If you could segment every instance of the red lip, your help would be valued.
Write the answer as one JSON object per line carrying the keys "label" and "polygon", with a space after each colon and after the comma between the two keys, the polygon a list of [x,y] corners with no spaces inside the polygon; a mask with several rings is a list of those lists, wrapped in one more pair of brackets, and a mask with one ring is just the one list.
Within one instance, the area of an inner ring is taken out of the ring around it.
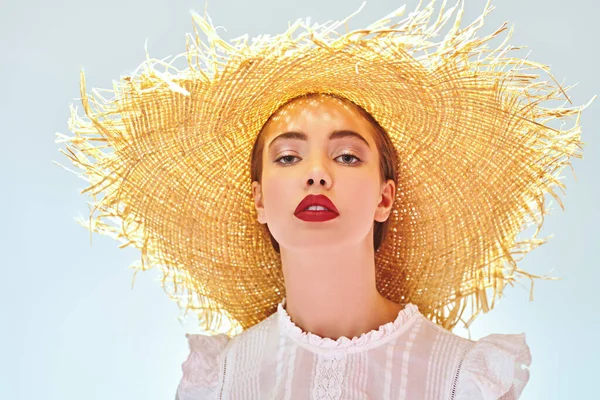
{"label": "red lip", "polygon": [[[304,212],[315,214],[316,213],[328,214],[332,214],[339,215],[337,208],[335,206],[327,196],[320,194],[318,195],[307,195],[300,203],[293,214],[297,215]],[[315,206],[316,205],[321,206],[327,208],[327,211],[307,211],[305,210],[311,206]]]}
{"label": "red lip", "polygon": [[302,211],[294,216],[304,221],[311,222],[322,222],[330,220],[338,217],[338,214],[331,211],[325,210],[310,210],[306,211]]}

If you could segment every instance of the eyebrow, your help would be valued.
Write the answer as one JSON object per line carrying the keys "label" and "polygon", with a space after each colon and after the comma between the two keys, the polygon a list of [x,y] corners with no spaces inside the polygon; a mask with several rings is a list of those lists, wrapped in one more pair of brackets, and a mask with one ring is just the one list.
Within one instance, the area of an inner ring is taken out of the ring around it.
{"label": "eyebrow", "polygon": [[[333,140],[345,138],[350,137],[358,139],[365,143],[370,150],[370,146],[365,138],[356,132],[349,130],[334,130],[329,136],[329,140]],[[290,139],[308,141],[308,137],[305,133],[298,131],[290,131],[281,134],[271,141],[268,146],[269,150],[275,142],[279,140]]]}

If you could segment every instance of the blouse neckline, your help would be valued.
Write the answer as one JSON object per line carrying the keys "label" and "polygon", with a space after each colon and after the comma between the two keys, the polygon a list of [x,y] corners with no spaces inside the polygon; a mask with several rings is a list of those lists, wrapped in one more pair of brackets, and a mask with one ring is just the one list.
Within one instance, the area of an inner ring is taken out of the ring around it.
{"label": "blouse neckline", "polygon": [[323,338],[316,334],[304,331],[294,323],[284,307],[286,303],[286,297],[278,304],[277,311],[279,328],[288,336],[299,344],[309,348],[313,348],[317,350],[324,350],[328,349],[339,350],[352,348],[357,349],[372,348],[404,330],[408,322],[415,315],[420,314],[417,306],[411,303],[407,303],[394,320],[384,324],[375,329],[352,338],[342,336],[335,340],[330,338]]}

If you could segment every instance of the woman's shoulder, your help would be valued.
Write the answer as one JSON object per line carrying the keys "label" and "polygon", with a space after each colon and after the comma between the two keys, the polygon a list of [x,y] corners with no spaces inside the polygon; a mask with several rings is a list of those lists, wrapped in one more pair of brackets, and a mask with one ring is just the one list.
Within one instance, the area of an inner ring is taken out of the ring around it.
{"label": "woman's shoulder", "polygon": [[224,361],[228,353],[233,352],[238,353],[251,351],[254,344],[256,335],[262,334],[270,328],[274,327],[274,315],[232,337],[222,334],[213,335],[197,334],[186,334],[189,350],[188,358],[182,364],[183,375],[178,387],[176,400],[208,399],[216,396],[220,386],[222,376],[224,372]]}
{"label": "woman's shoulder", "polygon": [[202,398],[210,398],[218,388],[220,367],[223,355],[227,346],[231,339],[225,334],[210,335],[198,334],[186,334],[189,351],[187,359],[181,364],[183,375],[177,389],[176,400],[182,400]]}
{"label": "woman's shoulder", "polygon": [[464,347],[463,354],[458,365],[454,381],[455,400],[479,399],[486,400],[509,399],[515,399],[519,398],[530,377],[529,367],[532,361],[530,349],[527,343],[525,333],[509,334],[494,333],[483,337],[476,341],[469,340],[468,345]]}
{"label": "woman's shoulder", "polygon": [[423,333],[423,340],[431,341],[430,346],[436,351],[430,356],[450,360],[451,398],[455,400],[483,400],[516,399],[520,396],[530,377],[529,368],[532,361],[530,349],[527,342],[525,333],[493,333],[476,340],[465,338],[445,329],[423,317],[426,321]]}

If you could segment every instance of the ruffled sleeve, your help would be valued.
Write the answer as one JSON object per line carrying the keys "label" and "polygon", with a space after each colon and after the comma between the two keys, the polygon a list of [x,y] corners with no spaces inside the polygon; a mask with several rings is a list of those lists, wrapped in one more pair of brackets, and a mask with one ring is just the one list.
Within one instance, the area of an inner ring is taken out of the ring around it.
{"label": "ruffled sleeve", "polygon": [[519,398],[530,377],[530,373],[528,367],[532,364],[530,349],[526,342],[526,334],[491,334],[475,342],[463,358],[458,375],[455,400],[507,400]]}
{"label": "ruffled sleeve", "polygon": [[216,398],[216,393],[219,387],[220,363],[225,349],[229,340],[228,336],[224,334],[210,336],[198,334],[186,334],[190,351],[188,357],[182,364],[183,375],[176,392],[176,400],[191,400]]}

